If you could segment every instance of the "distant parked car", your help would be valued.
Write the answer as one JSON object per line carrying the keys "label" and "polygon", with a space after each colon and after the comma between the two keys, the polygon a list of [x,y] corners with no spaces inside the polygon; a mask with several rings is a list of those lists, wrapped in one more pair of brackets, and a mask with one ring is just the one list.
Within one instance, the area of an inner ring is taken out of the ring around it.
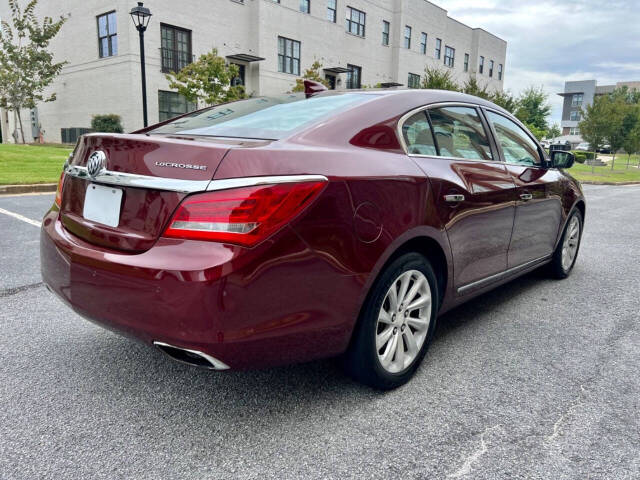
{"label": "distant parked car", "polygon": [[611,154],[612,152],[611,146],[607,144],[606,144],[602,146],[597,150],[598,153]]}
{"label": "distant parked car", "polygon": [[590,151],[589,145],[590,144],[586,142],[582,142],[576,146],[574,150],[581,151]]}

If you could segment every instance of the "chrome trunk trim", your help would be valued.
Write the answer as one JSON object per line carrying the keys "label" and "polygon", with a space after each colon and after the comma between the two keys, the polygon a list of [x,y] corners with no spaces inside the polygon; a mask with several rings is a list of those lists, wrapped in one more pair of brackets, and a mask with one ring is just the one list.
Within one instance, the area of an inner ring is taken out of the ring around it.
{"label": "chrome trunk trim", "polygon": [[124,187],[142,188],[154,190],[170,191],[184,193],[190,193],[222,190],[241,187],[297,182],[320,181],[328,181],[327,177],[320,175],[288,175],[233,178],[217,180],[186,180],[112,171],[104,169],[94,176],[89,174],[86,166],[65,165],[64,170],[67,175],[101,184]]}
{"label": "chrome trunk trim", "polygon": [[252,186],[276,184],[284,183],[309,182],[314,181],[319,182],[324,181],[324,182],[328,181],[327,177],[320,175],[285,175],[283,176],[269,176],[251,177],[233,178],[216,180],[212,180],[207,189],[209,191],[223,190],[227,189]]}
{"label": "chrome trunk trim", "polygon": [[89,175],[86,167],[69,165],[65,169],[65,174],[101,184],[116,186],[140,188],[188,193],[206,190],[211,180],[186,180],[171,178],[158,177],[105,170],[104,169],[95,176]]}

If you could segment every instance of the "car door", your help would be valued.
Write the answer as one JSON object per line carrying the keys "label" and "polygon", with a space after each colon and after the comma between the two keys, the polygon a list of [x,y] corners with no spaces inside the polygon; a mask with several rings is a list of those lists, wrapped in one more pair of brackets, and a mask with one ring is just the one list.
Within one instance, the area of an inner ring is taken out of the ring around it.
{"label": "car door", "polygon": [[490,110],[484,110],[492,127],[503,160],[516,185],[516,209],[513,232],[508,254],[508,267],[512,268],[547,257],[553,253],[562,217],[562,206],[559,182],[561,178],[555,170],[547,168],[547,163],[540,149],[529,133],[515,122],[504,115]]}
{"label": "car door", "polygon": [[434,207],[448,235],[453,258],[454,284],[458,293],[462,294],[473,289],[475,283],[507,269],[507,253],[513,226],[515,203],[515,184],[505,166],[497,157],[497,149],[490,143],[486,124],[475,106],[461,105],[442,105],[419,111],[408,118],[403,124],[402,131],[408,154],[428,176],[432,186],[435,203]]}

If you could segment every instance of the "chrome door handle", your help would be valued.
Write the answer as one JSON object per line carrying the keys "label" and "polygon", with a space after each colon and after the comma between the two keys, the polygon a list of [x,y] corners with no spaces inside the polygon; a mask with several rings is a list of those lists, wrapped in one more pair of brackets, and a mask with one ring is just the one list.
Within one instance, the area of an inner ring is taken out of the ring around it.
{"label": "chrome door handle", "polygon": [[465,196],[460,194],[450,194],[448,195],[444,195],[444,200],[448,203],[459,203],[464,201],[465,200]]}
{"label": "chrome door handle", "polygon": [[530,200],[533,198],[532,194],[528,193],[522,193],[520,196],[521,200],[525,201],[525,202]]}

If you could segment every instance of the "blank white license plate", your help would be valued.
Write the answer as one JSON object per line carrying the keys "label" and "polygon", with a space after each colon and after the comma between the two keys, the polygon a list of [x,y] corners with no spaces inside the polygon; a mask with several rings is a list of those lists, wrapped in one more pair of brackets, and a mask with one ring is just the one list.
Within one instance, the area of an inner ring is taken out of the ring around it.
{"label": "blank white license plate", "polygon": [[119,223],[122,195],[122,190],[117,188],[110,187],[93,184],[90,184],[86,191],[83,212],[83,218],[113,227],[117,227]]}

